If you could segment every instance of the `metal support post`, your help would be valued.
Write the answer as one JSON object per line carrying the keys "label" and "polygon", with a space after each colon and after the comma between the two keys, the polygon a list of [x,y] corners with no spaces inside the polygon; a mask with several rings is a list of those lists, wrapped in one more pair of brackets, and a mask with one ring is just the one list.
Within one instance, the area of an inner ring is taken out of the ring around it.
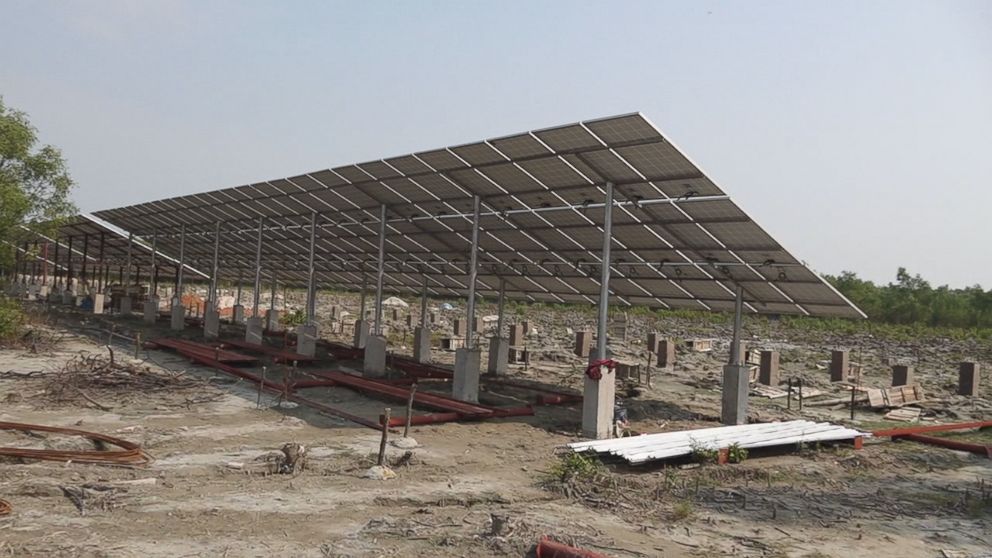
{"label": "metal support post", "polygon": [[735,291],[735,305],[733,329],[732,342],[730,350],[730,355],[728,364],[733,365],[738,365],[742,364],[742,357],[740,349],[742,324],[743,302],[743,286],[737,285]]}
{"label": "metal support post", "polygon": [[124,286],[124,292],[126,297],[130,294],[131,288],[132,257],[133,241],[133,233],[128,233],[128,240],[126,258],[126,272],[125,276],[127,282]]}
{"label": "metal support post", "polygon": [[359,320],[365,321],[366,319],[365,315],[366,309],[367,275],[363,268],[362,274],[362,278],[360,298],[360,307]]}
{"label": "metal support post", "polygon": [[[584,383],[582,425],[583,434],[591,438],[602,439],[610,437],[614,426],[615,377],[608,366],[599,366],[599,379],[594,379],[587,374]],[[596,359],[603,361],[608,360],[608,332],[609,284],[611,273],[612,216],[614,204],[614,185],[608,181],[605,186],[605,195],[603,230],[603,242],[601,258],[601,273],[598,312]]]}
{"label": "metal support post", "polygon": [[214,237],[213,258],[212,263],[211,278],[208,297],[209,303],[214,308],[218,307],[217,295],[218,287],[219,261],[220,233],[221,222],[215,222]]}
{"label": "metal support post", "polygon": [[375,335],[380,336],[382,332],[383,308],[382,309],[383,297],[384,263],[385,251],[386,225],[386,213],[387,209],[384,203],[380,208],[379,237],[376,286],[375,311]]}
{"label": "metal support post", "polygon": [[151,285],[151,296],[157,297],[158,291],[158,267],[156,262],[157,258],[157,230],[153,230],[152,237],[151,265],[153,270]]}
{"label": "metal support post", "polygon": [[480,209],[480,197],[477,195],[473,197],[473,216],[470,253],[469,262],[469,267],[467,311],[466,348],[471,350],[474,346],[475,312],[475,299],[477,275],[477,260],[479,231]]}
{"label": "metal support post", "polygon": [[256,250],[256,262],[254,286],[253,299],[253,317],[260,318],[260,308],[259,310],[260,300],[261,279],[262,271],[262,252],[264,225],[264,218],[260,217],[258,223],[257,241]]}
{"label": "metal support post", "polygon": [[68,235],[67,250],[67,272],[66,279],[65,290],[71,289],[72,282],[74,269],[73,264],[73,250],[72,252],[73,237]]}
{"label": "metal support post", "polygon": [[101,292],[105,291],[107,287],[105,279],[100,273],[100,271],[105,265],[105,240],[106,234],[103,232],[100,233],[99,256],[97,272],[98,273],[97,280],[99,285],[99,289]]}
{"label": "metal support post", "polygon": [[82,264],[81,271],[80,280],[84,288],[88,290],[87,273],[88,244],[89,235],[84,233],[83,238],[84,242],[83,245]]}
{"label": "metal support post", "polygon": [[505,279],[501,277],[499,283],[498,306],[496,337],[498,339],[502,338],[504,322],[505,296]]}
{"label": "metal support post", "polygon": [[179,300],[181,305],[182,297],[185,260],[185,243],[186,231],[185,224],[181,224],[180,231],[180,239],[179,258],[176,283],[175,295]]}
{"label": "metal support post", "polygon": [[308,268],[308,285],[306,311],[306,316],[307,324],[312,326],[316,324],[316,281],[315,258],[318,213],[314,211],[311,215],[311,223]]}
{"label": "metal support post", "polygon": [[426,274],[423,278],[423,283],[421,301],[421,326],[426,331],[428,327],[428,313],[427,309],[428,305],[428,280]]}
{"label": "metal support post", "polygon": [[55,238],[54,258],[53,275],[53,290],[59,289],[61,276],[59,268],[59,263],[60,259],[59,255],[60,247],[60,243],[57,236]]}

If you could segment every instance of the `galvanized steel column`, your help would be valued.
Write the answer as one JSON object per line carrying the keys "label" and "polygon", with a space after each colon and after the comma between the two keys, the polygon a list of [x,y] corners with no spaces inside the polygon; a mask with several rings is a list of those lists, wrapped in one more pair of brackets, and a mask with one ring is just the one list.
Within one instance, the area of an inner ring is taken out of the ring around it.
{"label": "galvanized steel column", "polygon": [[53,279],[53,289],[58,289],[60,284],[61,275],[59,269],[59,255],[60,243],[57,235],[56,234],[55,241]]}
{"label": "galvanized steel column", "polygon": [[[133,233],[128,233],[128,241],[126,257],[126,270],[125,277],[128,282],[125,286],[125,294],[130,294],[130,288],[132,261]],[[103,239],[101,233],[101,259],[102,257],[102,245]]]}
{"label": "galvanized steel column", "polygon": [[365,320],[366,304],[367,278],[367,275],[363,267],[362,274],[362,278],[360,298],[360,312],[359,319],[363,321]]}
{"label": "galvanized steel column", "polygon": [[260,308],[259,310],[260,300],[261,279],[262,271],[262,252],[264,225],[264,218],[260,217],[258,223],[257,241],[256,250],[256,263],[253,298],[253,317],[257,318],[260,317]]}
{"label": "galvanized steel column", "polygon": [[180,231],[180,238],[179,259],[177,273],[175,295],[182,304],[183,275],[185,262],[185,241],[186,231],[185,224],[181,224]]}
{"label": "galvanized steel column", "polygon": [[423,284],[421,300],[421,325],[425,330],[428,326],[427,299],[428,295],[428,280],[426,274],[423,278]]}
{"label": "galvanized steel column", "polygon": [[608,310],[609,306],[609,285],[611,270],[612,218],[614,191],[614,183],[606,182],[606,201],[604,215],[604,223],[603,227],[604,235],[602,252],[601,281],[599,305],[597,341],[597,359],[607,359]]}
{"label": "galvanized steel column", "polygon": [[496,336],[497,340],[502,338],[504,322],[505,296],[505,278],[500,277],[499,285],[498,304],[498,314]]}
{"label": "galvanized steel column", "polygon": [[466,348],[470,349],[473,348],[473,344],[475,324],[475,297],[477,274],[477,260],[479,229],[480,211],[480,197],[477,195],[473,197],[473,215],[470,256],[469,269],[469,278],[467,308],[467,316],[468,324],[466,332]]}
{"label": "galvanized steel column", "polygon": [[73,255],[72,251],[73,237],[68,235],[67,250],[67,273],[66,277],[65,290],[70,290],[73,278],[73,273],[74,269],[73,264]]}
{"label": "galvanized steel column", "polygon": [[735,292],[735,308],[733,329],[732,344],[730,350],[730,355],[728,364],[734,365],[738,365],[742,364],[740,348],[742,324],[743,302],[743,289],[741,285],[737,285]]}
{"label": "galvanized steel column", "polygon": [[80,279],[84,287],[88,287],[88,283],[86,269],[87,271],[88,245],[88,233],[83,235],[84,242],[83,246],[82,263]]}
{"label": "galvanized steel column", "polygon": [[152,231],[152,238],[151,266],[153,271],[151,283],[151,295],[157,297],[158,289],[158,281],[157,252],[157,229]]}
{"label": "galvanized steel column", "polygon": [[316,287],[315,283],[316,279],[315,266],[315,250],[317,223],[318,216],[317,212],[312,212],[309,250],[308,285],[306,309],[306,317],[308,325],[315,325],[316,321]]}
{"label": "galvanized steel column", "polygon": [[215,238],[213,254],[211,278],[208,299],[215,309],[218,307],[217,295],[218,285],[219,263],[220,228],[220,223],[219,221],[215,223]]}
{"label": "galvanized steel column", "polygon": [[375,335],[382,335],[382,328],[383,308],[382,310],[383,296],[384,262],[386,229],[386,213],[387,209],[384,203],[380,208],[379,237],[377,271],[375,309]]}

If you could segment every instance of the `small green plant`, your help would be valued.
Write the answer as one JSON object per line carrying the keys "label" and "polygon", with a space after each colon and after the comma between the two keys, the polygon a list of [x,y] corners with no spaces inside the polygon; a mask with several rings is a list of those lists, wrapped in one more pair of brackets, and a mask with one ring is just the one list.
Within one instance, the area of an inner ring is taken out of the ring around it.
{"label": "small green plant", "polygon": [[671,520],[676,522],[691,519],[695,514],[695,508],[693,502],[689,500],[683,500],[674,504],[671,514]]}
{"label": "small green plant", "polygon": [[586,479],[591,478],[603,472],[604,468],[601,462],[595,456],[589,456],[579,453],[571,452],[561,456],[559,460],[553,464],[547,474],[549,480],[559,482],[566,482],[575,479]]}
{"label": "small green plant", "polygon": [[285,314],[280,320],[284,326],[290,327],[302,325],[306,323],[306,313],[301,309],[297,309],[292,312]]}
{"label": "small green plant", "polygon": [[747,459],[748,455],[748,450],[741,447],[738,443],[734,443],[728,447],[728,459],[730,463],[742,463]]}
{"label": "small green plant", "polygon": [[0,342],[8,341],[17,337],[21,334],[21,331],[26,322],[27,318],[19,302],[0,295]]}
{"label": "small green plant", "polygon": [[711,449],[700,443],[695,440],[691,441],[691,456],[694,461],[701,464],[712,463],[718,462],[719,452],[717,449]]}

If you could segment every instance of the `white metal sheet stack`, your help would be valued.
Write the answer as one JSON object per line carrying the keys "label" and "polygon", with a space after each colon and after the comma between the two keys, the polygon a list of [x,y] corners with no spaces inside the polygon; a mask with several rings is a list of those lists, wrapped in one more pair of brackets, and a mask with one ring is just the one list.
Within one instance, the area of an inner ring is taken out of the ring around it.
{"label": "white metal sheet stack", "polygon": [[637,464],[689,455],[696,449],[717,450],[736,445],[745,449],[830,441],[850,440],[859,437],[869,437],[870,434],[829,423],[796,420],[792,421],[719,427],[684,431],[669,432],[616,439],[572,443],[567,446],[577,452],[593,452],[621,457],[631,464]]}

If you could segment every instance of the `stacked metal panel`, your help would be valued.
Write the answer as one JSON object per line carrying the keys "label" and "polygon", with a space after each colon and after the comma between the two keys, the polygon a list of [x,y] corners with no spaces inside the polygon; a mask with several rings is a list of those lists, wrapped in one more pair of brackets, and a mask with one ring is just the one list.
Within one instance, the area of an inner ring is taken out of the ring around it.
{"label": "stacked metal panel", "polygon": [[852,440],[859,437],[868,437],[872,435],[829,423],[800,420],[793,421],[729,426],[663,433],[615,439],[572,443],[567,446],[577,452],[593,452],[622,458],[632,465],[687,456],[698,450],[721,450],[735,445],[744,449],[750,449],[832,441]]}
{"label": "stacked metal panel", "polygon": [[640,114],[627,114],[308,173],[280,179],[97,212],[98,217],[145,238],[157,233],[160,247],[177,256],[180,226],[185,227],[187,262],[206,269],[213,254],[214,223],[221,221],[220,267],[224,280],[255,275],[255,241],[260,218],[263,226],[263,269],[286,283],[307,284],[311,213],[318,213],[316,276],[321,284],[354,289],[377,264],[379,210],[387,206],[386,289],[418,293],[425,276],[431,295],[466,294],[474,196],[481,197],[478,293],[493,296],[504,279],[507,297],[535,301],[593,303],[598,301],[606,183],[614,184],[611,303],[720,311],[733,310],[736,285],[743,286],[746,312],[863,317],[861,312],[760,228],[697,166]]}

